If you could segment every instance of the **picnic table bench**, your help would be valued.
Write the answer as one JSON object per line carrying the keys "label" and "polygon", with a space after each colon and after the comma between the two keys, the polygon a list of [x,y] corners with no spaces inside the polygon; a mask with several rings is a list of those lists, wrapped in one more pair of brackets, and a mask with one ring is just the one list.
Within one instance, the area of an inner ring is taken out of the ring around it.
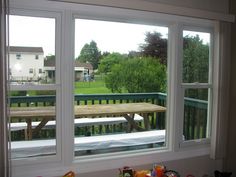
{"label": "picnic table bench", "polygon": [[[85,118],[75,119],[74,123],[75,127],[81,127],[99,125],[111,125],[115,124],[124,123],[128,121],[123,117],[103,117],[101,118]],[[11,131],[26,130],[27,128],[27,123],[25,122],[14,122],[16,123],[11,123]],[[50,129],[55,128],[56,123],[55,120],[51,120],[50,122],[49,120],[43,128],[46,129]],[[134,117],[134,121],[139,122],[143,121],[143,117],[137,114],[135,114]],[[32,124],[32,128],[33,128],[37,127],[40,123],[40,121],[33,121]]]}
{"label": "picnic table bench", "polygon": [[[128,147],[140,145],[145,145],[159,143],[165,143],[165,130],[153,130],[149,131],[137,132],[118,134],[106,135],[93,136],[74,137],[74,149],[76,152],[81,151],[96,150],[113,148],[120,147]],[[35,156],[55,154],[56,152],[56,139],[49,139],[47,140],[37,140],[17,141],[11,142],[11,146],[12,150],[11,149],[12,158],[17,158]]]}

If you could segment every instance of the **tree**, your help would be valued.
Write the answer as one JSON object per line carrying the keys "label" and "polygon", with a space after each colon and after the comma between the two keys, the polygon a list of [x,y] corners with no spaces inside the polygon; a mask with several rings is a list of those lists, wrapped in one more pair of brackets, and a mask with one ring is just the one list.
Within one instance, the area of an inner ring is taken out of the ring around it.
{"label": "tree", "polygon": [[122,63],[116,64],[111,68],[111,72],[107,75],[105,80],[106,84],[107,87],[113,92],[122,92],[120,91],[125,90],[131,93],[136,93],[164,91],[166,91],[166,69],[165,65],[160,64],[160,62],[150,57],[145,57],[141,59],[139,58],[130,58],[121,62]]}
{"label": "tree", "polygon": [[97,69],[98,67],[99,60],[101,55],[101,52],[99,50],[95,41],[91,41],[88,45],[87,42],[83,47],[78,58],[77,59],[81,62],[85,63],[88,62],[92,64],[93,68],[93,69]]}
{"label": "tree", "polygon": [[50,62],[48,61],[52,62],[55,62],[55,55],[50,55],[46,56],[44,60]]}
{"label": "tree", "polygon": [[[209,45],[203,44],[203,42],[199,37],[198,35],[193,37],[188,36],[184,37],[183,52],[183,82],[188,83],[192,83],[196,82],[203,83],[208,83],[209,77]],[[208,89],[187,89],[185,93],[185,96],[198,99],[208,100]]]}
{"label": "tree", "polygon": [[209,47],[208,45],[204,45],[202,40],[200,39],[198,35],[193,37],[188,36],[184,37],[183,52],[183,82],[190,83],[195,82],[206,83],[208,82],[209,68]]}
{"label": "tree", "polygon": [[137,57],[141,57],[141,53],[137,51],[129,51],[128,56],[128,57],[132,58]]}
{"label": "tree", "polygon": [[167,63],[167,39],[163,38],[161,33],[157,32],[152,32],[154,33],[148,32],[144,35],[146,35],[145,39],[145,43],[140,45],[140,49],[141,55],[148,57],[152,57],[158,59],[160,62],[161,63],[166,65]]}
{"label": "tree", "polygon": [[98,69],[100,73],[103,73],[108,74],[106,73],[111,72],[111,68],[114,64],[118,64],[119,63],[126,58],[128,57],[119,53],[112,53],[110,54],[109,54],[104,57],[100,60],[100,63]]}

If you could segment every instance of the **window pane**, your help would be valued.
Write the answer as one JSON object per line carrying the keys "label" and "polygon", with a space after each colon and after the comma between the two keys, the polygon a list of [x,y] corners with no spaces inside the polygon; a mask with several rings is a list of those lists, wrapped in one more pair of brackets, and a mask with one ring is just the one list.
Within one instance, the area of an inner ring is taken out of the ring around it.
{"label": "window pane", "polygon": [[208,103],[209,105],[208,94],[210,90],[211,89],[186,89],[185,91],[184,104],[184,131],[183,129],[184,135],[184,140],[190,140],[197,139],[208,138],[209,134],[209,129],[208,124],[209,126],[208,109]]}
{"label": "window pane", "polygon": [[165,135],[167,84],[167,50],[168,28],[164,27],[135,24],[91,20],[75,19],[75,90],[74,88],[75,97],[75,156],[116,152],[165,146]]}
{"label": "window pane", "polygon": [[20,158],[24,158],[37,156],[52,155],[56,155],[56,121],[55,117],[56,113],[55,107],[56,99],[56,90],[34,90],[26,91],[10,91],[10,106],[11,128],[11,154],[13,159]]}
{"label": "window pane", "polygon": [[[31,17],[22,16],[10,15],[9,20],[9,29],[10,49],[10,53],[9,66],[11,70],[10,77],[11,84],[42,84],[55,83],[55,19],[51,18],[47,18]],[[42,68],[42,72],[40,74],[39,69]],[[29,72],[30,68],[32,70]]]}
{"label": "window pane", "polygon": [[190,31],[183,31],[183,82],[186,83],[192,83],[196,82],[203,83],[208,83],[209,81],[209,55],[210,37],[210,33],[206,33]]}

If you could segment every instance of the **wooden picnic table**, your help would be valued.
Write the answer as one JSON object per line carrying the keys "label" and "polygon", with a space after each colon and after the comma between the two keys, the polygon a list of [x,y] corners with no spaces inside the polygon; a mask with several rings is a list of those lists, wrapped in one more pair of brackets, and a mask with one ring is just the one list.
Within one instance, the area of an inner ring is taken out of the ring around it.
{"label": "wooden picnic table", "polygon": [[[166,108],[161,106],[149,103],[145,103],[135,103],[113,104],[106,104],[84,105],[78,105],[74,106],[74,112],[75,118],[91,117],[110,116],[108,117],[118,116],[122,116],[126,119],[130,126],[138,131],[150,130],[150,124],[148,116],[149,113],[160,112],[165,112]],[[45,107],[12,107],[10,110],[10,118],[24,118],[27,124],[26,139],[32,139],[32,133],[36,134],[46,125],[49,120],[55,119],[56,112],[55,107],[51,106]],[[134,120],[134,114],[139,114],[144,117],[144,122],[145,128],[140,127]],[[32,118],[42,118],[41,122],[32,130]]]}

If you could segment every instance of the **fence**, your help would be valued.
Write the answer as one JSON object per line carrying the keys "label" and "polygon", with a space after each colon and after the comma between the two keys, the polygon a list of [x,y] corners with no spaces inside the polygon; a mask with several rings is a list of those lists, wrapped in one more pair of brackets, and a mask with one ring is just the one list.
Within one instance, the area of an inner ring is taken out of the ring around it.
{"label": "fence", "polygon": [[[74,95],[74,101],[75,105],[88,104],[113,104],[120,103],[143,102],[148,102],[154,104],[160,105],[166,107],[166,93],[126,93],[124,94],[100,94],[78,95]],[[187,98],[185,98],[184,121],[184,131],[183,133],[186,140],[191,139],[202,138],[206,137],[207,125],[208,102],[202,100]],[[10,97],[10,105],[15,107],[44,106],[51,106],[55,105],[55,95],[44,95],[42,96],[14,96]],[[75,136],[81,136],[87,133],[97,134],[108,133],[116,133],[121,131],[122,124],[107,125],[96,127],[92,126],[92,127],[85,126],[84,128],[75,128]],[[153,113],[148,116],[150,117],[151,129],[156,129],[160,130],[165,129],[166,113]],[[40,138],[49,138],[55,136],[55,129],[53,130],[46,130],[41,133]],[[23,138],[23,133],[16,133],[12,132],[12,140],[19,140]],[[17,119],[12,120],[12,122],[20,122],[25,120]]]}

